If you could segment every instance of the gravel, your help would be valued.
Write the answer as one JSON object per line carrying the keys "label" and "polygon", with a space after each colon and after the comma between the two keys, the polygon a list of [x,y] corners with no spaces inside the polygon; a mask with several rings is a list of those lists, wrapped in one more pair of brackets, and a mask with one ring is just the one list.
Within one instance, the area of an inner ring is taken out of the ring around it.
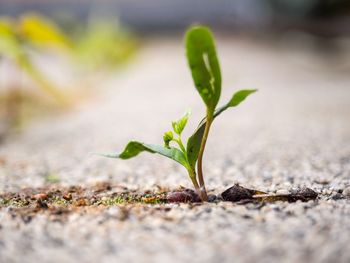
{"label": "gravel", "polygon": [[350,198],[350,187],[346,187],[343,191],[344,192],[342,192],[345,197]]}
{"label": "gravel", "polygon": [[[281,194],[289,193],[296,187],[308,187],[319,193],[319,199],[315,201],[290,203],[284,202],[239,205],[228,202],[222,202],[203,204],[122,205],[99,209],[84,209],[68,214],[64,220],[43,212],[27,221],[13,214],[13,207],[0,207],[0,262],[256,262],[350,262],[350,124],[349,120],[350,78],[339,65],[339,61],[332,61],[307,50],[292,50],[268,43],[254,43],[240,39],[221,39],[218,44],[223,70],[223,101],[229,98],[234,89],[256,88],[260,91],[237,108],[221,116],[214,125],[205,156],[205,177],[209,191],[217,194],[236,183],[252,189]],[[170,128],[170,122],[180,116],[190,106],[193,112],[186,133],[196,126],[204,111],[202,104],[193,87],[184,57],[181,40],[176,38],[150,42],[142,51],[136,62],[105,85],[94,100],[78,107],[74,111],[33,124],[20,135],[13,135],[0,149],[0,192],[15,191],[27,186],[36,187],[42,186],[50,175],[58,175],[61,185],[86,185],[101,181],[109,181],[138,191],[157,190],[159,186],[173,188],[191,186],[184,170],[170,161],[155,155],[143,154],[131,161],[120,161],[93,156],[89,152],[119,151],[131,138],[149,142],[161,142],[162,133]]]}

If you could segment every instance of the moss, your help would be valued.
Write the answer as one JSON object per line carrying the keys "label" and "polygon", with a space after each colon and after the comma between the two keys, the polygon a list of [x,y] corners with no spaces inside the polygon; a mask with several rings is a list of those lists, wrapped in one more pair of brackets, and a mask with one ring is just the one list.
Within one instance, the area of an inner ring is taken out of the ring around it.
{"label": "moss", "polygon": [[121,195],[110,197],[104,197],[93,204],[98,205],[112,206],[124,204],[137,204],[135,203],[142,204],[160,204],[165,203],[165,202],[164,198],[150,194],[144,195],[139,195],[121,194]]}
{"label": "moss", "polygon": [[24,207],[25,207],[29,205],[31,203],[28,200],[24,199],[8,199],[10,200],[5,200],[4,205],[5,206]]}
{"label": "moss", "polygon": [[57,196],[54,196],[50,198],[48,203],[50,203],[58,205],[69,206],[67,205],[71,204],[71,201],[69,201],[61,197]]}
{"label": "moss", "polygon": [[103,197],[100,201],[99,199],[100,203],[99,204],[107,206],[111,206],[118,205],[122,204],[129,203],[129,201],[123,197],[121,196],[116,196],[118,197],[104,198]]}
{"label": "moss", "polygon": [[6,200],[2,198],[0,198],[0,208],[2,206],[6,206]]}
{"label": "moss", "polygon": [[128,192],[120,193],[116,192],[112,193],[110,191],[111,188],[107,188],[101,191],[100,188],[58,187],[46,186],[42,188],[25,189],[18,193],[5,193],[0,196],[0,208],[12,206],[17,208],[28,207],[36,208],[39,202],[43,202],[49,206],[67,208],[72,208],[80,206],[116,206],[128,204],[150,205],[157,204],[162,204],[166,203],[166,197],[165,199],[166,192],[158,193],[149,192],[145,193]]}

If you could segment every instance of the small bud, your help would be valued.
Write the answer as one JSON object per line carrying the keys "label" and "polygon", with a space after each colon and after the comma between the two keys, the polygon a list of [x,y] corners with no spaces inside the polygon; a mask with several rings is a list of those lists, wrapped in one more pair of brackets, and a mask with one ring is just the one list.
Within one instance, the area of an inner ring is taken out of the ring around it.
{"label": "small bud", "polygon": [[189,109],[179,120],[172,122],[172,126],[175,133],[179,135],[181,135],[181,134],[187,123],[190,113],[191,113]]}
{"label": "small bud", "polygon": [[173,133],[170,131],[166,132],[165,132],[163,136],[164,144],[165,147],[170,148],[169,144],[173,139]]}

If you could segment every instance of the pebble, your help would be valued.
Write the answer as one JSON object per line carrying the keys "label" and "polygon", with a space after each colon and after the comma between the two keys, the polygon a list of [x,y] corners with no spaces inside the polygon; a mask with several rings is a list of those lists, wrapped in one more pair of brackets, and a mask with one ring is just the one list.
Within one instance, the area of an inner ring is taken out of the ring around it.
{"label": "pebble", "polygon": [[63,199],[67,200],[68,201],[72,200],[72,194],[71,193],[67,193],[63,195]]}
{"label": "pebble", "polygon": [[331,198],[333,200],[339,200],[344,198],[344,196],[343,195],[339,193],[336,193],[332,195]]}
{"label": "pebble", "polygon": [[216,195],[212,194],[208,195],[208,202],[214,202],[218,201],[218,197]]}
{"label": "pebble", "polygon": [[37,200],[46,200],[48,197],[48,195],[44,193],[41,193],[34,195],[34,198]]}
{"label": "pebble", "polygon": [[193,202],[199,202],[201,201],[198,195],[191,189],[184,189],[186,190],[171,192],[169,192],[166,197],[167,202],[171,203],[175,203],[180,202],[180,203]]}
{"label": "pebble", "polygon": [[342,193],[346,198],[350,199],[350,186],[349,186],[345,188]]}
{"label": "pebble", "polygon": [[281,190],[277,190],[276,193],[277,194],[286,195],[290,193],[288,190],[284,189],[279,189]]}

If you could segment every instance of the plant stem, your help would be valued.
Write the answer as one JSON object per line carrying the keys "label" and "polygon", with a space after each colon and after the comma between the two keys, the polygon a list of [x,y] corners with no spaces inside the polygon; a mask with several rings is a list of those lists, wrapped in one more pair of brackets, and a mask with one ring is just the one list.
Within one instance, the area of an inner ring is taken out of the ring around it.
{"label": "plant stem", "polygon": [[198,158],[197,167],[198,177],[201,194],[200,196],[201,196],[202,201],[208,201],[208,198],[205,186],[204,178],[203,175],[202,162],[205,148],[209,132],[213,119],[213,114],[208,112],[207,111],[206,123],[204,132],[200,147]]}
{"label": "plant stem", "polygon": [[200,198],[202,199],[202,195],[201,190],[198,183],[196,178],[196,174],[194,170],[190,169],[189,168],[188,172],[191,180],[194,186],[195,190]]}
{"label": "plant stem", "polygon": [[183,144],[180,135],[178,139],[174,139],[174,140],[179,146],[182,152],[186,155],[186,149]]}

